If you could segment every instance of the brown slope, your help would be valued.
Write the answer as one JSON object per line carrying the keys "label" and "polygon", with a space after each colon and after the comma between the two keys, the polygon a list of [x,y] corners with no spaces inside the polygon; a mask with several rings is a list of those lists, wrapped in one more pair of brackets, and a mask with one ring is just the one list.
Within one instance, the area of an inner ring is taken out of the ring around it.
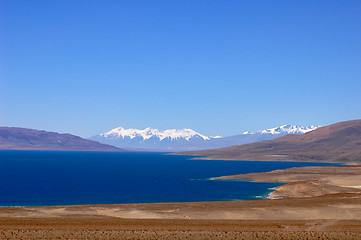
{"label": "brown slope", "polygon": [[353,120],[351,121],[341,122],[320,128],[302,135],[289,135],[272,140],[217,149],[177,153],[182,154],[204,156],[208,156],[207,159],[253,160],[276,161],[290,161],[337,162],[351,164],[361,164],[361,120]]}
{"label": "brown slope", "polygon": [[99,143],[95,141],[84,139],[80,137],[74,135],[68,134],[61,134],[53,132],[41,131],[33,129],[22,128],[8,127],[0,127],[0,149],[8,149],[31,150],[66,150],[89,151],[122,151],[123,149],[104,144]]}

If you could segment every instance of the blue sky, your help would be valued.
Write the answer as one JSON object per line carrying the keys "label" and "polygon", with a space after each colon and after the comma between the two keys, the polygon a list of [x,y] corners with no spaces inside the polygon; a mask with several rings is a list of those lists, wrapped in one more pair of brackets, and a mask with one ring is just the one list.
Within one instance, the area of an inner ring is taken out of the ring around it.
{"label": "blue sky", "polygon": [[191,128],[206,135],[235,135],[247,130],[252,131],[284,124],[323,125],[346,120],[361,118],[361,1],[272,1],[204,0],[162,1],[114,0],[92,1],[0,0],[0,125],[24,127],[61,132],[67,132],[86,137],[120,126],[128,128]]}

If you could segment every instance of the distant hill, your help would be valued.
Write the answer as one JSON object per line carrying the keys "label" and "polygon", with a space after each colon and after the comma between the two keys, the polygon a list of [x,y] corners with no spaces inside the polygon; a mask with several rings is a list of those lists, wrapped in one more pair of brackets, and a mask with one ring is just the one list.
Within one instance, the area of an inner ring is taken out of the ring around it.
{"label": "distant hill", "polygon": [[288,161],[333,162],[352,164],[361,164],[361,120],[350,121],[342,122],[319,128],[301,135],[289,135],[271,140],[216,149],[200,151],[182,152],[176,154],[182,154],[204,156],[208,156],[207,159],[226,159],[243,160]]}
{"label": "distant hill", "polygon": [[103,144],[76,136],[69,134],[61,134],[53,132],[42,131],[31,129],[24,128],[6,127],[0,127],[0,149],[8,149],[31,150],[68,150],[91,151],[120,151],[124,150],[113,146]]}
{"label": "distant hill", "polygon": [[211,149],[235,145],[255,142],[259,141],[272,139],[289,134],[302,134],[316,129],[318,127],[312,126],[307,127],[292,125],[284,125],[282,126],[255,132],[246,132],[242,134],[228,137],[215,136],[215,137],[206,136],[191,129],[173,129],[161,130],[149,128],[143,129],[127,129],[120,127],[111,130],[105,133],[91,137],[90,139],[103,143],[127,149],[145,150],[170,152],[175,151],[183,151],[196,150]]}

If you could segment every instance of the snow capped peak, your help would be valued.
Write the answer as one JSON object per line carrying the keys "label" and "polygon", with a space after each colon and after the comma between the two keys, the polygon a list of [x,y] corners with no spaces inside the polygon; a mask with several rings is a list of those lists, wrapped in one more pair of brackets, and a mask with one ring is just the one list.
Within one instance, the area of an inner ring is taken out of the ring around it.
{"label": "snow capped peak", "polygon": [[132,139],[136,137],[140,137],[144,140],[150,139],[152,137],[157,137],[161,140],[160,141],[166,138],[168,138],[172,140],[180,138],[184,138],[188,141],[191,137],[197,136],[203,138],[203,140],[209,140],[210,138],[198,133],[191,129],[181,129],[183,130],[175,129],[169,129],[162,131],[157,129],[153,129],[149,127],[142,130],[138,129],[125,129],[121,127],[118,127],[106,133],[102,134],[99,135],[106,138],[123,138],[128,137]]}
{"label": "snow capped peak", "polygon": [[257,134],[255,133],[264,134],[274,134],[272,135],[285,133],[288,134],[303,134],[309,132],[318,128],[320,126],[313,126],[313,125],[305,127],[304,126],[292,125],[283,125],[278,127],[262,130],[255,132],[245,132],[242,134]]}
{"label": "snow capped peak", "polygon": [[236,135],[227,137],[223,137],[216,135],[208,137],[188,128],[182,129],[173,129],[161,130],[148,127],[144,129],[140,129],[117,127],[105,133],[91,137],[90,139],[103,143],[131,150],[162,151],[166,152],[211,149],[249,143],[277,138],[289,134],[303,134],[318,128],[317,126],[308,126],[306,127],[294,125],[283,125],[281,126],[254,132],[247,131],[240,135]]}

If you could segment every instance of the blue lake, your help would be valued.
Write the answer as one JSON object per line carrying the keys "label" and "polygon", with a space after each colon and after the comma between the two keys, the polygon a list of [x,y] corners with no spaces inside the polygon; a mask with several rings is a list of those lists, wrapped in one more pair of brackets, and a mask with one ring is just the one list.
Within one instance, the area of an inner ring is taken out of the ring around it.
{"label": "blue lake", "polygon": [[62,151],[24,151],[2,150],[0,154],[0,206],[33,206],[56,205],[130,203],[167,202],[242,200],[256,199],[267,196],[270,192],[269,188],[280,185],[273,183],[259,183],[244,181],[228,181],[208,180],[213,177],[243,173],[268,171],[300,166],[325,165],[316,163],[262,162],[238,161],[220,161],[190,160],[190,156],[172,156],[161,153],[139,152],[84,152]]}

